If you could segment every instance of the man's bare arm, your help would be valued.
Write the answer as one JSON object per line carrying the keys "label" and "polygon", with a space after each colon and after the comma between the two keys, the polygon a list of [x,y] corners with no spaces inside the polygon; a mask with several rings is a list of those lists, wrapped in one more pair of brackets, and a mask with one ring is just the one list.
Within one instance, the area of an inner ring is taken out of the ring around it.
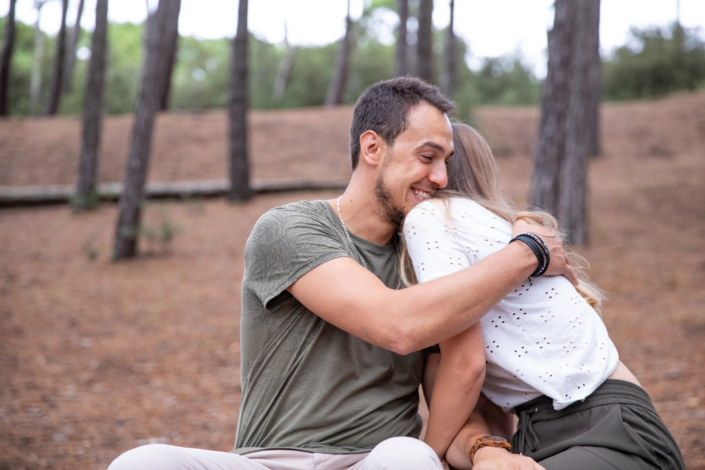
{"label": "man's bare arm", "polygon": [[[442,278],[399,291],[387,288],[378,278],[350,258],[338,258],[322,264],[308,272],[288,288],[289,292],[314,313],[330,323],[368,342],[400,354],[406,354],[430,346],[457,334],[474,324],[536,269],[537,261],[533,253],[525,244],[515,242],[471,267]],[[562,244],[558,239],[541,234],[552,251],[548,274],[572,276],[572,271],[561,256]]]}

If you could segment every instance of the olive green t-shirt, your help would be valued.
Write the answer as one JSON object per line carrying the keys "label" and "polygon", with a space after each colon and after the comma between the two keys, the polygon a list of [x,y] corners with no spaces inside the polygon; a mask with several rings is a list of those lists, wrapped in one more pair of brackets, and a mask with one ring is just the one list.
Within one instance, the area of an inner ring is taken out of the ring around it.
{"label": "olive green t-shirt", "polygon": [[[237,453],[266,448],[292,449],[328,453],[351,453],[368,451],[385,439],[397,436],[418,437],[423,423],[418,414],[418,387],[422,379],[427,350],[402,356],[366,342],[324,321],[298,302],[286,289],[308,271],[325,262],[339,257],[364,258],[370,270],[391,289],[399,286],[397,243],[381,246],[351,235],[356,246],[352,247],[333,208],[326,201],[302,201],[273,209],[262,216],[254,227],[245,247],[245,266],[242,289],[241,348],[242,395],[235,449]],[[322,282],[321,292],[330,287]]]}

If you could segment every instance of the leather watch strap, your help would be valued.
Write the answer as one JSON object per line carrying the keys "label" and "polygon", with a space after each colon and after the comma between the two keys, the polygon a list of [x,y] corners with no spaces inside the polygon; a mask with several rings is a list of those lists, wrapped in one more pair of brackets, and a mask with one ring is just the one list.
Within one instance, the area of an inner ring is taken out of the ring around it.
{"label": "leather watch strap", "polygon": [[469,453],[469,458],[472,465],[475,455],[478,450],[483,447],[490,447],[503,448],[510,452],[511,452],[511,446],[507,440],[503,438],[496,436],[486,435],[477,439],[473,445]]}

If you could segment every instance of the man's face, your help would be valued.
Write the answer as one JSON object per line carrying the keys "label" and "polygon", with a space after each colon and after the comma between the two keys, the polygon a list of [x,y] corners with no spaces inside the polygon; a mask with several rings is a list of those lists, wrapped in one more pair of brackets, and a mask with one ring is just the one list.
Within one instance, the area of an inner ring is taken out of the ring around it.
{"label": "man's face", "polygon": [[431,194],[447,185],[446,163],[453,154],[453,141],[452,130],[448,117],[428,102],[423,101],[409,110],[407,117],[408,128],[395,139],[393,148],[389,149],[375,185],[375,195],[381,211],[380,217],[383,221],[400,225],[405,215],[418,203],[429,198]]}

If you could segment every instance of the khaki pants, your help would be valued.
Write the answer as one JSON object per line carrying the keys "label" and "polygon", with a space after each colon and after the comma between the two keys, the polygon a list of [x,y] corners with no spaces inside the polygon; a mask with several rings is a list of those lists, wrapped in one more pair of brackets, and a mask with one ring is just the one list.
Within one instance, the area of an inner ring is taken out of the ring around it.
{"label": "khaki pants", "polygon": [[327,454],[288,450],[271,450],[255,451],[242,455],[230,453],[157,444],[140,447],[124,453],[111,464],[108,470],[384,470],[408,470],[412,469],[427,470],[442,470],[441,463],[432,449],[420,440],[406,437],[397,437],[383,441],[370,452],[353,454]]}

